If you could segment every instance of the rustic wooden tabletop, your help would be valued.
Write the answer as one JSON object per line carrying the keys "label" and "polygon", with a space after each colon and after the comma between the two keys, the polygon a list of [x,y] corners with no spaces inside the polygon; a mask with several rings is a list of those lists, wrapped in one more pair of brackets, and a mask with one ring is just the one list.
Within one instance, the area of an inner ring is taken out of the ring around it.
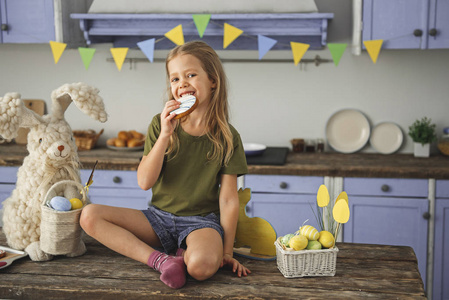
{"label": "rustic wooden tabletop", "polygon": [[[27,257],[21,258],[6,268],[0,270],[0,299],[158,299],[165,298],[188,299],[211,299],[222,298],[245,299],[403,299],[425,299],[423,283],[418,270],[417,260],[412,248],[403,246],[395,246],[337,243],[339,250],[337,258],[336,275],[331,277],[319,277],[285,278],[277,268],[276,261],[263,261],[239,258],[253,273],[240,279],[227,269],[220,269],[211,279],[201,282],[188,278],[187,284],[179,290],[170,289],[159,280],[159,274],[145,265],[115,253],[89,237],[84,237],[88,250],[85,255],[74,258],[59,256],[48,262],[33,262]],[[7,246],[5,236],[0,233],[0,245]]]}

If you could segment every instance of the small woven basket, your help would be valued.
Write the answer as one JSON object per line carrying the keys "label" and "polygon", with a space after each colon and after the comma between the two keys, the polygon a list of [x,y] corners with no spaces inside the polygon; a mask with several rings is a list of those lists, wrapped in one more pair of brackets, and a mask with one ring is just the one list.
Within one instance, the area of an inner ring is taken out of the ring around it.
{"label": "small woven basket", "polygon": [[[70,180],[64,180],[54,184],[48,191],[41,206],[41,222],[40,231],[41,229],[40,244],[41,250],[47,253],[55,255],[59,255],[72,253],[78,248],[81,238],[82,231],[79,223],[81,211],[88,201],[84,188],[80,183]],[[66,187],[71,185],[75,187],[79,194],[78,197],[83,203],[83,207],[75,210],[65,211],[57,211],[48,206],[48,204],[53,197],[62,195]]]}
{"label": "small woven basket", "polygon": [[334,246],[332,249],[314,250],[308,250],[292,251],[284,250],[278,241],[275,241],[277,266],[281,273],[287,278],[319,276],[334,276],[336,273],[336,263],[338,248]]}
{"label": "small woven basket", "polygon": [[82,151],[87,150],[94,148],[100,136],[104,131],[104,129],[102,129],[98,134],[93,130],[74,130],[73,133],[78,150]]}

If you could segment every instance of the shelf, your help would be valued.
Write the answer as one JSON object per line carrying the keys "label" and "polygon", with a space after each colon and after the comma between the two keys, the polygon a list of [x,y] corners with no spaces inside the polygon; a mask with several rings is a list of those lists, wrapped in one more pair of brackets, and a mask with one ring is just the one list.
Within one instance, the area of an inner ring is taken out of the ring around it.
{"label": "shelf", "polygon": [[[210,44],[214,49],[219,50],[223,49],[223,24],[227,23],[244,31],[245,32],[225,49],[230,50],[258,50],[257,34],[263,35],[278,41],[272,50],[290,50],[290,42],[297,42],[309,44],[311,49],[321,49],[326,45],[328,21],[333,18],[333,13],[311,13],[265,14],[255,13],[253,14],[211,14],[211,19],[204,33],[202,40]],[[182,24],[185,41],[198,40],[200,39],[191,14],[71,14],[71,18],[79,20],[81,29],[88,45],[99,43],[111,43],[116,47],[122,47],[137,48],[137,42],[152,38],[158,40],[155,46],[156,50],[173,48],[175,44],[164,37],[164,34],[180,24]]]}

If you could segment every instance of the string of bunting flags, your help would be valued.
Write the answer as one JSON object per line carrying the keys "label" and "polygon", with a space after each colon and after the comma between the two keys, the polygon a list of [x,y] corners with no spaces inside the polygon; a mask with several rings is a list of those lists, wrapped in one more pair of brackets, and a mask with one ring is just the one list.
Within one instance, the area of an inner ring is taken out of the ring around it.
{"label": "string of bunting flags", "polygon": [[[182,23],[164,34],[164,37],[158,40],[153,38],[139,42],[136,44],[149,60],[152,63],[154,59],[154,54],[155,44],[164,38],[168,39],[177,45],[185,44]],[[244,31],[227,23],[217,25],[223,26],[223,49],[225,49],[241,35],[246,35]],[[262,35],[257,35],[259,59],[260,61],[272,48],[278,41]],[[192,17],[200,38],[202,38],[207,27],[210,22],[216,23],[210,20],[211,14],[194,14]],[[327,45],[335,65],[338,66],[341,58],[347,47],[347,43],[328,43]],[[375,65],[382,46],[383,40],[371,40],[363,42],[372,61]],[[309,48],[308,44],[296,42],[290,42],[294,64],[298,65],[302,58]],[[120,71],[127,55],[129,48],[125,47],[118,47],[114,48],[110,48],[110,51],[118,70]],[[79,47],[78,50],[81,58],[86,70],[88,69],[95,53],[96,49],[94,48]],[[49,41],[55,64],[58,63],[66,48],[67,44],[61,42]]]}

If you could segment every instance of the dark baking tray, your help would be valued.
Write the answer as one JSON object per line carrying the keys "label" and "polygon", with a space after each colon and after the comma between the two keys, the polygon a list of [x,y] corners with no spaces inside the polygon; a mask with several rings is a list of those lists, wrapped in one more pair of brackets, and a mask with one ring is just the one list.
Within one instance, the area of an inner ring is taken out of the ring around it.
{"label": "dark baking tray", "polygon": [[263,154],[254,156],[248,156],[246,157],[248,166],[249,165],[284,165],[286,161],[287,155],[289,151],[289,148],[285,147],[267,147]]}

